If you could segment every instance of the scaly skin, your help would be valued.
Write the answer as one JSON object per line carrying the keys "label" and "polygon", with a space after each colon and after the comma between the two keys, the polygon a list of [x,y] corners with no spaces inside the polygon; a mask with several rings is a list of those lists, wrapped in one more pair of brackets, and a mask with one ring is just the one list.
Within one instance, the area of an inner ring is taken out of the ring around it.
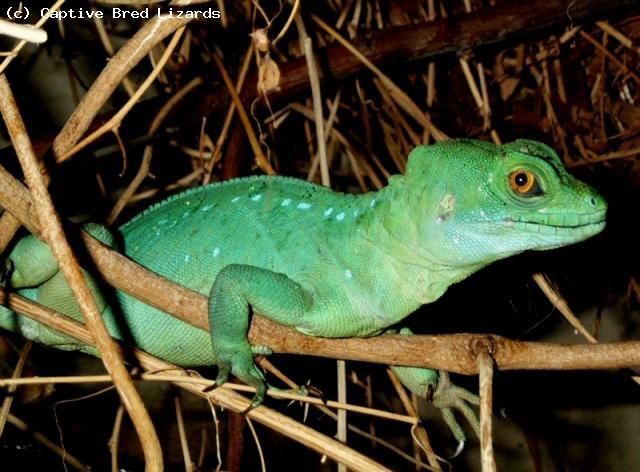
{"label": "scaly skin", "polygon": [[[480,141],[452,140],[412,151],[405,176],[393,176],[386,188],[359,196],[347,195],[291,178],[261,176],[239,179],[190,190],[155,205],[119,229],[125,254],[148,269],[209,297],[210,334],[200,330],[118,291],[110,307],[102,296],[98,297],[106,323],[113,335],[161,358],[182,366],[219,365],[218,383],[224,383],[230,372],[257,389],[254,404],[261,403],[266,385],[261,371],[255,366],[247,336],[250,307],[273,320],[313,336],[344,337],[375,335],[396,324],[422,305],[435,301],[453,284],[492,262],[529,249],[542,250],[579,242],[603,230],[606,202],[593,190],[569,175],[552,149],[537,142],[520,140],[501,147]],[[31,236],[19,242],[10,255],[13,267],[11,286],[44,304],[79,319],[79,311],[47,248]],[[407,387],[422,396],[433,390],[435,401],[451,419],[451,409],[475,400],[454,386],[438,389],[438,373],[430,369],[394,368]],[[92,350],[25,318],[0,312],[0,326],[23,332],[28,338],[66,349]],[[90,231],[114,247],[116,243],[102,226],[92,226]],[[458,440],[465,437],[455,420],[453,430]],[[538,186],[521,193],[535,178]]]}

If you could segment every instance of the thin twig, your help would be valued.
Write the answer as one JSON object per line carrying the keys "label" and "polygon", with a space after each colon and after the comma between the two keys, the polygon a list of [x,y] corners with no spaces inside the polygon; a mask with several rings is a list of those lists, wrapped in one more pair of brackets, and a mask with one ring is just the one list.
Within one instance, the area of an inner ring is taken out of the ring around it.
{"label": "thin twig", "polygon": [[[7,389],[7,395],[2,402],[2,406],[0,409],[0,439],[2,436],[6,423],[14,398],[14,394],[17,386],[13,385]],[[30,351],[33,344],[32,341],[27,341],[22,348],[17,362],[12,374],[12,379],[18,379],[21,375]]]}
{"label": "thin twig", "polygon": [[124,77],[137,65],[156,44],[178,29],[189,23],[192,19],[162,16],[157,16],[144,24],[126,44],[122,46],[101,72],[72,114],[54,140],[53,149],[58,159],[68,153],[80,139],[87,130],[95,117]]}
{"label": "thin twig", "polygon": [[[244,412],[249,417],[274,430],[320,453],[325,454],[355,470],[380,471],[387,471],[388,469],[348,447],[300,423],[265,406],[250,409],[251,400],[227,388],[219,388],[205,394],[201,386],[190,382],[189,373],[167,362],[154,357],[138,349],[131,350],[144,370],[155,372],[171,370],[177,374],[185,377],[186,382],[179,381],[175,382],[178,386],[199,396],[211,399],[225,408],[235,412]],[[65,334],[86,344],[93,344],[92,337],[88,330],[80,323],[34,302],[14,294],[10,294],[8,298],[10,308],[30,316]],[[5,293],[0,288],[0,295]]]}
{"label": "thin twig", "polygon": [[31,434],[34,440],[53,452],[69,465],[79,471],[84,472],[88,472],[91,470],[81,462],[67,450],[62,448],[49,439],[42,433],[36,430],[24,421],[10,413],[9,412],[7,420],[10,424],[27,434]]}
{"label": "thin twig", "polygon": [[57,155],[58,162],[63,162],[100,137],[110,131],[115,130],[119,127],[122,121],[150,86],[164,67],[176,47],[184,31],[184,26],[174,34],[174,35],[162,56],[153,70],[133,95],[127,102],[109,121],[65,152]]}
{"label": "thin twig", "polygon": [[255,133],[243,104],[240,99],[238,92],[227,72],[223,62],[217,53],[213,52],[212,56],[235,105],[239,117],[242,123],[246,133],[255,156],[256,165],[264,172],[269,175],[273,175],[276,173],[268,161],[262,150],[260,143]]}

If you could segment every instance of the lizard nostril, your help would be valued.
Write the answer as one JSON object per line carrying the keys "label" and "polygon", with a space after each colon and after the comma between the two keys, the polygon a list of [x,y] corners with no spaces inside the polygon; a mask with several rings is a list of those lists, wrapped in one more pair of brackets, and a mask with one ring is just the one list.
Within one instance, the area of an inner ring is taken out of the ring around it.
{"label": "lizard nostril", "polygon": [[590,206],[594,207],[597,205],[597,201],[595,197],[591,196],[586,198],[587,202]]}

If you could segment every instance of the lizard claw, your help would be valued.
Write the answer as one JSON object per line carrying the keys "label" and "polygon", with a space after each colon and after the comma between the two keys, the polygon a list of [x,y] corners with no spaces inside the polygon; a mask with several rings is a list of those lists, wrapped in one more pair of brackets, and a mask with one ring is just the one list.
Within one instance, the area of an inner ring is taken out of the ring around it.
{"label": "lizard claw", "polygon": [[449,459],[453,459],[456,458],[464,449],[465,443],[464,439],[463,441],[459,441],[458,445],[453,455],[449,457],[451,458]]}
{"label": "lizard claw", "polygon": [[460,452],[466,440],[465,432],[454,415],[454,409],[461,413],[467,420],[479,437],[479,422],[476,413],[470,406],[480,404],[478,396],[452,383],[447,372],[421,368],[403,367],[392,367],[392,369],[407,388],[417,395],[431,401],[434,406],[439,409],[445,422],[453,434],[458,443],[456,454]]}
{"label": "lizard claw", "polygon": [[228,363],[220,363],[218,366],[218,374],[216,378],[216,386],[221,386],[228,381],[228,377],[231,370],[231,365]]}
{"label": "lizard claw", "polygon": [[454,409],[462,413],[474,430],[478,437],[480,436],[479,420],[475,412],[469,405],[479,405],[479,397],[463,388],[457,386],[452,383],[447,372],[440,371],[438,384],[433,394],[433,405],[441,410],[443,417],[459,444],[454,457],[463,449],[466,438],[464,431],[456,419],[453,413]]}
{"label": "lizard claw", "polygon": [[14,269],[13,261],[8,258],[2,262],[0,269],[0,286],[5,286],[10,279],[12,273]]}

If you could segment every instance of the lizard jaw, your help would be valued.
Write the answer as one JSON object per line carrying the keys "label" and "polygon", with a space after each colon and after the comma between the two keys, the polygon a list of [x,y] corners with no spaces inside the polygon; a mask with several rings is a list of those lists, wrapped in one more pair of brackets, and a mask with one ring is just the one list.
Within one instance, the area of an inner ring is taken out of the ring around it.
{"label": "lizard jaw", "polygon": [[581,214],[554,213],[546,214],[541,213],[526,217],[506,218],[502,221],[504,226],[529,233],[562,237],[570,237],[585,238],[596,234],[603,230],[606,224],[605,219],[606,210]]}

